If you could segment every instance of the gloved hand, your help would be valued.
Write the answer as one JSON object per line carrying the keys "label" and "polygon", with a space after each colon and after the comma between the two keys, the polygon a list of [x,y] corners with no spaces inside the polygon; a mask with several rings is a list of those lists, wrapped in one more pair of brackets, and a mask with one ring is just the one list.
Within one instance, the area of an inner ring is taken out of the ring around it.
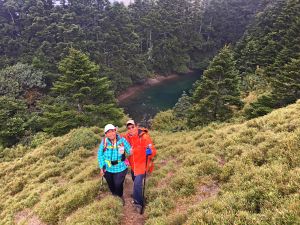
{"label": "gloved hand", "polygon": [[146,150],[146,155],[148,156],[152,154],[152,151],[150,147],[147,147]]}

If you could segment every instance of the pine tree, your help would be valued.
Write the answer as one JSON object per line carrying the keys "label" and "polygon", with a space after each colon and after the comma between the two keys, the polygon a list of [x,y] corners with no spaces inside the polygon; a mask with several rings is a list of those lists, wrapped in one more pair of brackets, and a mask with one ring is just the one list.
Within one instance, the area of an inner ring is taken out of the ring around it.
{"label": "pine tree", "polygon": [[244,37],[238,44],[236,48],[237,68],[244,74],[253,73],[258,65],[265,70],[268,76],[273,77],[280,72],[284,65],[289,62],[291,58],[296,58],[300,50],[300,19],[299,21],[300,13],[300,6],[298,0],[294,0],[288,1],[278,0],[269,5],[262,13],[258,14],[254,23],[249,28]]}
{"label": "pine tree", "polygon": [[256,102],[251,103],[249,107],[245,111],[245,116],[249,119],[254,118],[265,115],[271,112],[275,108],[282,107],[295,102],[296,100],[300,98],[300,59],[293,59],[289,64],[285,65],[281,72],[272,80],[271,87],[272,88],[271,93],[266,93],[262,95],[258,98]]}
{"label": "pine tree", "polygon": [[188,96],[185,91],[184,91],[181,96],[178,100],[178,101],[173,108],[174,112],[176,117],[181,118],[185,118],[188,112],[192,105],[191,102],[191,97]]}
{"label": "pine tree", "polygon": [[0,145],[6,146],[10,146],[14,144],[21,139],[25,132],[28,127],[29,117],[27,111],[26,113],[27,108],[25,102],[14,98],[5,96],[0,96],[0,121],[1,119],[0,128]]}
{"label": "pine tree", "polygon": [[251,103],[249,107],[245,109],[245,115],[247,119],[250,119],[265,115],[269,113],[273,110],[275,103],[273,96],[269,93],[266,93],[258,97],[257,101]]}
{"label": "pine tree", "polygon": [[68,56],[59,63],[59,70],[61,71],[62,75],[57,82],[55,82],[51,92],[57,98],[51,102],[44,104],[44,113],[41,121],[44,125],[44,130],[57,135],[65,133],[71,129],[80,126],[94,126],[92,125],[102,126],[107,123],[111,123],[118,124],[123,115],[122,111],[116,105],[116,100],[109,81],[106,77],[100,77],[99,72],[99,66],[89,60],[88,56],[74,49],[70,49],[70,52]]}
{"label": "pine tree", "polygon": [[239,84],[238,72],[235,68],[235,62],[233,59],[233,54],[229,46],[225,46],[215,58],[214,58],[209,67],[204,73],[202,79],[196,82],[192,98],[193,100],[193,106],[189,118],[189,125],[193,127],[207,124],[213,121],[224,121],[228,119],[232,116],[235,109],[241,107],[242,103],[240,99]]}
{"label": "pine tree", "polygon": [[291,63],[286,64],[280,73],[273,79],[272,86],[272,95],[276,102],[277,107],[281,107],[295,102],[296,100],[300,98],[300,59],[292,59]]}

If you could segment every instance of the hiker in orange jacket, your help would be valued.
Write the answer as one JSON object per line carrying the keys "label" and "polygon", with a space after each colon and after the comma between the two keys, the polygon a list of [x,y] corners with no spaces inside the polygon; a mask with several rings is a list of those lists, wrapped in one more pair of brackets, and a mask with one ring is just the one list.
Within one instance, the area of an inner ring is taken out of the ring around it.
{"label": "hiker in orange jacket", "polygon": [[[156,154],[156,150],[148,133],[148,130],[144,128],[140,128],[135,124],[134,120],[130,120],[126,122],[127,132],[124,138],[128,141],[132,148],[132,154],[128,157],[131,168],[131,172],[132,178],[134,182],[133,193],[134,205],[139,213],[141,213],[144,205],[143,192],[143,181],[145,174],[152,171],[154,166],[152,160]],[[147,169],[146,166],[146,155],[148,159],[147,165]]]}

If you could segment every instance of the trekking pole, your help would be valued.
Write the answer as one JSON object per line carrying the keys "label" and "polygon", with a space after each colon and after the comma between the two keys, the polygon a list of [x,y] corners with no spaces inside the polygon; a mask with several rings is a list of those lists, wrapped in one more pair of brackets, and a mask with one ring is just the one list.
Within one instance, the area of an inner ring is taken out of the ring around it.
{"label": "trekking pole", "polygon": [[143,192],[143,202],[142,209],[140,214],[143,214],[144,213],[145,205],[145,201],[146,203],[145,198],[145,188],[146,184],[147,170],[148,160],[148,156],[146,153],[146,159],[145,170],[144,177]]}
{"label": "trekking pole", "polygon": [[103,171],[104,172],[100,174],[101,178],[101,181],[100,185],[102,188],[103,184],[104,176],[105,172]]}
{"label": "trekking pole", "polygon": [[103,186],[103,174],[101,177],[101,184],[99,185]]}

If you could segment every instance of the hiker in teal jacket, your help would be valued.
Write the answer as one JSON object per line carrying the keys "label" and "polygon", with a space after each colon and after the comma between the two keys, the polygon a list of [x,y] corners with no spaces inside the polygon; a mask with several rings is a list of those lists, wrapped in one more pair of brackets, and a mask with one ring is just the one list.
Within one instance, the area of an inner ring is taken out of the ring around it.
{"label": "hiker in teal jacket", "polygon": [[107,124],[104,129],[105,135],[99,147],[98,152],[98,158],[99,166],[101,170],[101,176],[103,173],[108,185],[110,190],[112,194],[118,196],[122,199],[124,204],[123,193],[123,185],[127,171],[128,165],[127,160],[125,154],[130,155],[131,146],[126,140],[126,139],[120,136],[116,131],[116,127],[111,124]]}

